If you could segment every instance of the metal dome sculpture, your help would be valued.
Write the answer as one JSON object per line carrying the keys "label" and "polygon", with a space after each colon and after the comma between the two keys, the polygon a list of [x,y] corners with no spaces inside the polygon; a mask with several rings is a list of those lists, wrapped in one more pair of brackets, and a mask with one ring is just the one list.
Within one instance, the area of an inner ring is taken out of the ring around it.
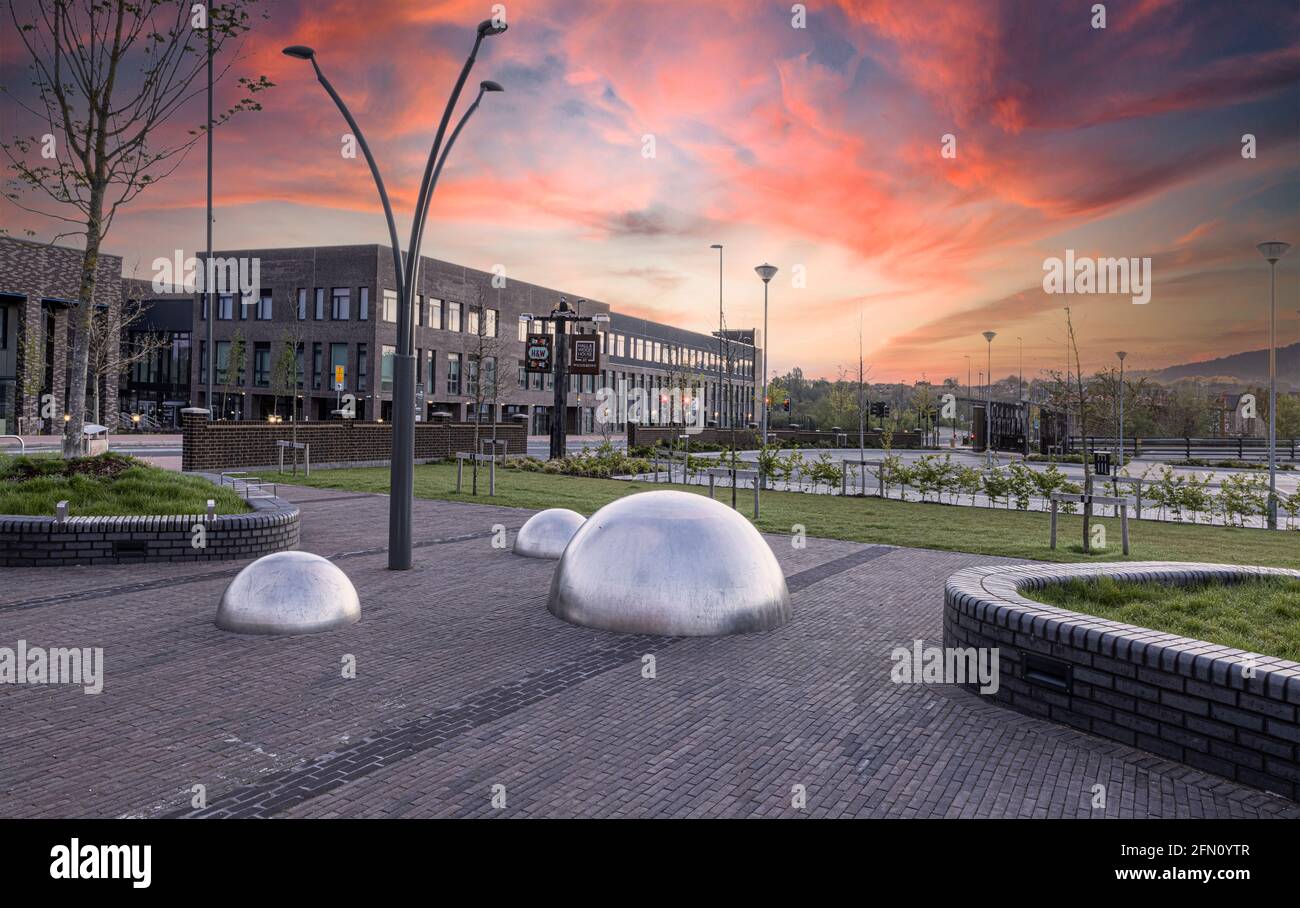
{"label": "metal dome sculpture", "polygon": [[554,508],[541,511],[530,518],[517,533],[513,547],[514,554],[527,557],[559,559],[573,536],[586,520],[582,515],[570,509]]}
{"label": "metal dome sculpture", "polygon": [[360,605],[356,590],[344,572],[329,560],[309,552],[285,551],[263,556],[245,567],[228,586],[221,597],[215,621],[217,627],[232,632],[252,634],[304,634],[325,631],[352,624],[360,619]]}
{"label": "metal dome sculpture", "polygon": [[590,517],[570,540],[553,577],[548,603],[550,613],[576,624],[619,632],[674,636],[708,636],[767,631],[787,623],[791,617],[790,598],[784,575],[771,549],[755,528],[741,514],[703,495],[667,490],[634,494],[608,504]]}

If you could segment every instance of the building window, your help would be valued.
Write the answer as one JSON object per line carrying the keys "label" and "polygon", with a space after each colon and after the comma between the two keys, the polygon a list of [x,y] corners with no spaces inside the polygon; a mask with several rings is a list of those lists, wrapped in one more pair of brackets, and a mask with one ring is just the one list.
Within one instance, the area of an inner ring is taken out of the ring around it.
{"label": "building window", "polygon": [[307,292],[306,288],[298,288],[297,293],[297,318],[300,320],[306,320],[307,316]]}
{"label": "building window", "polygon": [[425,315],[423,301],[423,297],[418,294],[415,297],[415,303],[414,307],[417,326],[423,326]]}
{"label": "building window", "polygon": [[484,335],[490,337],[498,337],[498,331],[499,312],[495,309],[485,309],[485,326]]}
{"label": "building window", "polygon": [[435,351],[429,350],[427,358],[427,371],[425,377],[425,387],[427,395],[432,396],[435,392],[435,381],[436,355]]}
{"label": "building window", "polygon": [[526,341],[529,323],[520,318],[518,323],[517,336],[517,340],[522,343]]}
{"label": "building window", "polygon": [[230,341],[216,341],[215,372],[215,379],[214,384],[224,386],[229,384],[228,377],[228,369],[230,346]]}
{"label": "building window", "polygon": [[345,287],[341,288],[335,287],[332,292],[331,320],[348,320],[350,317],[350,288]]}
{"label": "building window", "polygon": [[226,294],[218,297],[217,306],[217,316],[218,320],[233,320],[233,296]]}
{"label": "building window", "polygon": [[383,308],[382,317],[383,321],[393,323],[397,322],[397,313],[398,303],[396,291],[385,289],[383,292]]}
{"label": "building window", "polygon": [[468,307],[466,314],[466,332],[474,335],[478,335],[480,330],[480,310],[475,307]]}
{"label": "building window", "polygon": [[431,297],[428,302],[429,306],[428,321],[428,327],[436,329],[443,329],[443,300]]}
{"label": "building window", "polygon": [[254,346],[254,386],[259,387],[268,387],[270,383],[270,344],[265,342],[256,342]]}
{"label": "building window", "polygon": [[518,388],[526,390],[528,386],[528,382],[526,369],[524,365],[518,365],[518,371],[517,382]]}
{"label": "building window", "polygon": [[369,320],[369,307],[370,287],[361,287],[359,290],[359,320]]}
{"label": "building window", "polygon": [[461,305],[459,302],[447,301],[446,305],[447,319],[446,330],[459,333],[462,329],[461,318]]}
{"label": "building window", "polygon": [[368,352],[366,343],[358,343],[357,348],[357,381],[356,385],[358,391],[364,391],[367,389],[368,377]]}
{"label": "building window", "polygon": [[314,320],[324,320],[325,291],[324,288],[315,288]]}
{"label": "building window", "polygon": [[447,353],[447,368],[446,391],[448,394],[457,395],[461,394],[461,379],[460,374],[461,358],[461,354],[457,353]]}
{"label": "building window", "polygon": [[255,316],[256,320],[272,320],[272,292],[264,288],[261,292],[256,304],[256,311]]}
{"label": "building window", "polygon": [[322,344],[318,342],[314,342],[312,346],[312,371],[313,375],[312,386],[314,390],[320,390],[323,370],[322,357]]}
{"label": "building window", "polygon": [[390,393],[393,389],[395,356],[395,347],[390,345],[381,345],[381,378],[379,391]]}
{"label": "building window", "polygon": [[344,371],[344,390],[346,390],[348,344],[344,343],[330,343],[330,380],[332,385],[335,380],[335,375],[338,367],[343,367]]}

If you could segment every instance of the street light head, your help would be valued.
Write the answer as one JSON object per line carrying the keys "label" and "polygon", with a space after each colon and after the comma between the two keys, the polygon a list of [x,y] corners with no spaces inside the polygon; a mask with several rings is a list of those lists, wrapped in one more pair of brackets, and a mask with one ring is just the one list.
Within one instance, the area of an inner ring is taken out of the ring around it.
{"label": "street light head", "polygon": [[712,244],[710,247],[711,249],[722,250],[723,248],[722,244]]}
{"label": "street light head", "polygon": [[1127,351],[1118,351],[1116,355],[1117,355],[1118,359],[1122,362],[1124,361],[1127,355]]}
{"label": "street light head", "polygon": [[481,22],[477,27],[477,31],[480,36],[486,37],[498,35],[506,31],[508,27],[507,23],[503,21],[499,22],[493,19],[489,19]]}
{"label": "street light head", "polygon": [[777,267],[766,263],[755,268],[756,273],[760,276],[764,283],[768,283],[774,277],[778,270]]}
{"label": "street light head", "polygon": [[490,80],[485,80],[480,83],[480,90],[483,92],[503,92],[505,89],[497,82]]}
{"label": "street light head", "polygon": [[1274,263],[1284,256],[1290,248],[1290,244],[1280,241],[1269,241],[1258,244],[1257,248],[1270,264]]}
{"label": "street light head", "polygon": [[310,60],[314,59],[315,53],[314,49],[310,47],[302,45],[293,45],[284,48],[282,52],[284,55],[304,60]]}
{"label": "street light head", "polygon": [[996,332],[992,331],[983,332],[983,337],[990,343],[996,336]]}

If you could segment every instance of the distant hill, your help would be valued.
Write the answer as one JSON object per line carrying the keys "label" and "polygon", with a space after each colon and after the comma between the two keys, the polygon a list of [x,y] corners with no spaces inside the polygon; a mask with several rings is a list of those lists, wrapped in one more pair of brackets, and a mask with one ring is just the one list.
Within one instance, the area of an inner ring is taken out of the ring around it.
{"label": "distant hill", "polygon": [[[1147,374],[1153,379],[1162,383],[1170,383],[1185,379],[1228,380],[1244,383],[1260,383],[1268,381],[1268,350],[1262,349],[1234,354],[1216,359],[1173,366]],[[1277,371],[1279,387],[1300,387],[1300,343],[1294,343],[1277,349]]]}

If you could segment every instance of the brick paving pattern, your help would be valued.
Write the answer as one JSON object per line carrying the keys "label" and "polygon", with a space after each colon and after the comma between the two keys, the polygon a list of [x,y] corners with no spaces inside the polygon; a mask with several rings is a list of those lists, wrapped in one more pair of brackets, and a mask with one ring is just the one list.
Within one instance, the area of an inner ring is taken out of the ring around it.
{"label": "brick paving pattern", "polygon": [[[240,563],[7,569],[0,590],[0,646],[103,646],[104,690],[95,696],[65,685],[0,685],[0,815],[13,816],[275,815],[285,817],[493,816],[1300,817],[1300,805],[1130,747],[1016,712],[954,686],[891,684],[889,651],[917,639],[941,646],[943,580],[960,568],[994,561],[986,557],[809,538],[803,550],[778,535],[767,537],[790,580],[793,623],[766,635],[680,639],[624,636],[565,624],[544,609],[554,562],[520,558],[492,547],[494,524],[517,530],[530,512],[484,505],[418,501],[415,507],[416,564],[411,572],[387,572],[385,497],[283,486],[280,492],[301,508],[301,548],[334,558],[358,586],[363,620],[338,632],[289,638],[232,635],[212,626],[216,602]],[[1093,785],[1107,786],[1107,808],[1091,809]],[[806,810],[790,806],[796,784],[807,790]],[[190,804],[195,785],[206,789],[206,810]],[[655,655],[655,678],[643,677],[643,655]],[[504,786],[505,808],[492,807],[493,786]],[[343,678],[342,665],[355,658],[356,678]]]}

